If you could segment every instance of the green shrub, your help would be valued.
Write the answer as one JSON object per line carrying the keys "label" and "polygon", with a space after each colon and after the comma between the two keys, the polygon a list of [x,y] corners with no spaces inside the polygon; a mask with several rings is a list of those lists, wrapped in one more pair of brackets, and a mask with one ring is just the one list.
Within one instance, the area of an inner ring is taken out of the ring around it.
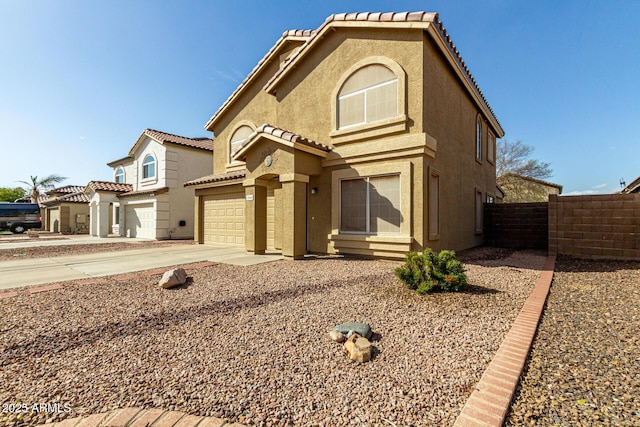
{"label": "green shrub", "polygon": [[448,292],[457,292],[466,288],[468,284],[464,266],[456,257],[453,251],[445,250],[435,253],[428,247],[423,253],[417,252],[411,252],[406,255],[406,260],[404,265],[395,269],[395,274],[409,289],[416,290],[418,294],[425,294],[429,292],[441,291]]}

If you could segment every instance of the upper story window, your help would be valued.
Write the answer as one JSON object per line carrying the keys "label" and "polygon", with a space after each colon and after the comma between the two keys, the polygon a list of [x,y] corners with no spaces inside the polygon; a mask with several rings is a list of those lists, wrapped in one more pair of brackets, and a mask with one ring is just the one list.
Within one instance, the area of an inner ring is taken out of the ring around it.
{"label": "upper story window", "polygon": [[338,93],[337,104],[337,128],[342,129],[352,126],[374,122],[398,116],[398,78],[395,73],[385,66],[380,64],[370,64],[359,69],[348,77]]}
{"label": "upper story window", "polygon": [[156,162],[155,158],[151,155],[147,155],[144,159],[143,164],[143,179],[152,178],[156,177]]}
{"label": "upper story window", "polygon": [[229,148],[229,158],[231,163],[233,160],[233,156],[240,148],[247,139],[254,131],[250,126],[246,125],[242,125],[233,133],[230,139]]}
{"label": "upper story window", "polygon": [[115,174],[115,182],[118,183],[124,183],[124,170],[121,166],[117,168]]}
{"label": "upper story window", "polygon": [[476,122],[476,135],[475,139],[476,151],[476,160],[482,160],[482,126],[481,117],[478,115]]}
{"label": "upper story window", "polygon": [[492,132],[488,131],[487,152],[487,159],[491,164],[495,164],[496,141],[496,139]]}

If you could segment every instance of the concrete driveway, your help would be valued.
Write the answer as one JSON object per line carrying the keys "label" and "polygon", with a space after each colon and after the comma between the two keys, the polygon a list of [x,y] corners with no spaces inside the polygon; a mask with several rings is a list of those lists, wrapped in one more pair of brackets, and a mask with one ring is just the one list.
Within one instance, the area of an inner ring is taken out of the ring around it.
{"label": "concrete driveway", "polygon": [[[280,254],[254,255],[247,254],[244,248],[221,246],[185,244],[156,248],[124,250],[108,252],[46,258],[36,258],[6,261],[0,261],[0,290],[26,286],[112,275],[175,265],[205,261],[209,261],[239,265],[252,265],[282,259]],[[108,243],[113,242],[110,238]]]}

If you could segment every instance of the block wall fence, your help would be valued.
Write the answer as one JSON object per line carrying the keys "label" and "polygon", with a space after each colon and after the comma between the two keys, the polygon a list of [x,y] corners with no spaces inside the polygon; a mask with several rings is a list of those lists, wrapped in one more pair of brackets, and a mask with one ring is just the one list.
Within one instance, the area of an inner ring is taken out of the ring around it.
{"label": "block wall fence", "polygon": [[640,260],[640,193],[630,194],[596,195],[582,196],[561,196],[553,195],[549,196],[548,213],[548,248],[550,255],[568,255],[583,258],[633,260]]}
{"label": "block wall fence", "polygon": [[548,246],[548,203],[543,202],[539,203],[516,203],[484,204],[484,229],[485,245],[505,248],[528,249],[539,249],[546,250]]}

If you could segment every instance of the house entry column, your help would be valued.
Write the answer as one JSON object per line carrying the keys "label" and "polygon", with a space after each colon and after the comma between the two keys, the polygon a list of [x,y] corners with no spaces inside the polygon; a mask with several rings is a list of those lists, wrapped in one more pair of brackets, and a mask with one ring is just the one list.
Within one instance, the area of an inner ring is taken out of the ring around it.
{"label": "house entry column", "polygon": [[101,201],[97,203],[97,217],[98,237],[108,237],[110,225],[109,218],[110,203],[105,201]]}
{"label": "house entry column", "polygon": [[259,179],[248,179],[243,182],[245,190],[245,246],[247,251],[256,254],[264,254],[266,250],[267,234],[267,182]]}
{"label": "house entry column", "polygon": [[280,181],[282,184],[281,197],[282,208],[283,233],[282,238],[282,252],[283,256],[289,259],[300,259],[306,254],[307,250],[306,238],[307,228],[306,220],[307,212],[307,185],[309,181],[309,176],[295,173],[280,175]]}

